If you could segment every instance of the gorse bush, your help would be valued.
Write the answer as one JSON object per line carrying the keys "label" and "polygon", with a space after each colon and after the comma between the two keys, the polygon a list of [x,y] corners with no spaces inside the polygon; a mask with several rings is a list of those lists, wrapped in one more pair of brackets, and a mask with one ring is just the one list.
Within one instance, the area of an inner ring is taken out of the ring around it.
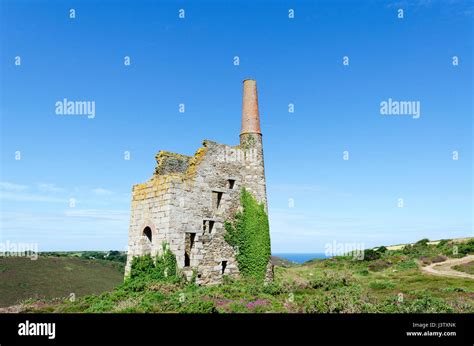
{"label": "gorse bush", "polygon": [[364,251],[364,260],[369,261],[375,260],[380,258],[381,257],[381,253],[372,249],[367,249],[365,250]]}
{"label": "gorse bush", "polygon": [[270,246],[270,238],[268,217],[264,209],[264,205],[257,202],[250,192],[243,188],[241,192],[240,200],[243,210],[235,214],[235,219],[232,223],[227,221],[225,223],[226,234],[225,239],[236,251],[236,257],[240,273],[244,277],[251,277],[261,281],[265,278],[266,269],[269,262],[271,253]]}
{"label": "gorse bush", "polygon": [[425,239],[422,239],[416,242],[415,245],[416,246],[427,246],[429,241],[429,239],[427,238],[423,238]]}
{"label": "gorse bush", "polygon": [[458,244],[458,253],[466,255],[474,253],[474,239],[472,239],[467,242]]}
{"label": "gorse bush", "polygon": [[[405,245],[401,251],[402,253],[411,257],[432,257],[438,254],[440,249],[437,246],[428,244],[429,239],[425,238],[426,239],[422,239],[411,245],[409,244]],[[447,245],[445,242],[442,248],[445,251]]]}
{"label": "gorse bush", "polygon": [[384,254],[387,253],[388,249],[384,246],[381,246],[375,250],[373,249],[365,249],[363,253],[363,259],[366,261],[372,261],[377,260],[383,257]]}

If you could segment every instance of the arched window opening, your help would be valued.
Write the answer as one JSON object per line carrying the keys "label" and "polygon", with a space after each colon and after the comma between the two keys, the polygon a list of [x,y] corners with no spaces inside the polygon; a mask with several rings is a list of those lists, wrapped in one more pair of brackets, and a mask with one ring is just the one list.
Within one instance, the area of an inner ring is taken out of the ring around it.
{"label": "arched window opening", "polygon": [[143,234],[151,244],[152,241],[152,233],[151,228],[147,226],[143,231]]}

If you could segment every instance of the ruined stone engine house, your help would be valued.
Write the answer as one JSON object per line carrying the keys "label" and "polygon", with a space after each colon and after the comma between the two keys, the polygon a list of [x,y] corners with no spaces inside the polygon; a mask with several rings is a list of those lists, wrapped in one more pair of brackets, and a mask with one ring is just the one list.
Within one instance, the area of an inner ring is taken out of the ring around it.
{"label": "ruined stone engine house", "polygon": [[[160,151],[156,156],[157,164],[154,174],[146,183],[133,185],[126,276],[130,271],[132,257],[148,254],[155,256],[162,253],[164,243],[176,257],[178,269],[189,279],[195,274],[196,284],[211,284],[220,283],[224,275],[235,277],[240,275],[234,249],[224,239],[225,230],[224,222],[232,219],[240,207],[240,192],[243,186],[254,196],[259,203],[263,203],[267,213],[267,203],[262,140],[259,115],[256,81],[246,79],[243,83],[242,123],[239,146],[231,146],[207,140],[203,140],[203,146],[197,150],[193,157],[164,151]],[[270,262],[267,276],[272,276]]]}

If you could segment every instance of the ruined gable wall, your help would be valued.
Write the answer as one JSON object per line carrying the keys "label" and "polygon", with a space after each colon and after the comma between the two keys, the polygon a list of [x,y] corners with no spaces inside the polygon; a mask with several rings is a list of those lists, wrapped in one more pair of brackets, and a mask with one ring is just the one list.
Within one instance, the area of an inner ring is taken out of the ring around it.
{"label": "ruined gable wall", "polygon": [[[173,206],[170,202],[173,196],[170,187],[172,183],[173,177],[167,176],[155,176],[146,183],[134,185],[132,189],[131,214],[129,233],[127,262],[125,274],[128,275],[130,268],[131,261],[134,256],[141,256],[147,254],[154,256],[161,252],[162,248],[161,244],[167,240],[167,235],[169,231],[171,211]],[[148,225],[152,232],[152,243],[143,235],[143,231]]]}

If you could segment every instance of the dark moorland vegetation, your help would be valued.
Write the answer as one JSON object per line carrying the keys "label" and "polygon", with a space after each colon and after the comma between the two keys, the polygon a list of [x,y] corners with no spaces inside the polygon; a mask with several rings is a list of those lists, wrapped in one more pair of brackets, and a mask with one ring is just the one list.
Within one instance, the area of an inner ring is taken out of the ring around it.
{"label": "dark moorland vegetation", "polygon": [[118,262],[90,259],[84,259],[79,256],[46,256],[42,254],[35,260],[23,257],[0,257],[0,307],[4,307],[14,305],[27,298],[43,299],[79,297],[111,290],[118,285],[123,282],[123,264]]}
{"label": "dark moorland vegetation", "polygon": [[122,252],[113,250],[109,251],[91,251],[69,252],[43,252],[39,253],[40,256],[45,257],[79,257],[85,259],[92,259],[112,261],[121,263],[125,265],[127,257],[126,252]]}

